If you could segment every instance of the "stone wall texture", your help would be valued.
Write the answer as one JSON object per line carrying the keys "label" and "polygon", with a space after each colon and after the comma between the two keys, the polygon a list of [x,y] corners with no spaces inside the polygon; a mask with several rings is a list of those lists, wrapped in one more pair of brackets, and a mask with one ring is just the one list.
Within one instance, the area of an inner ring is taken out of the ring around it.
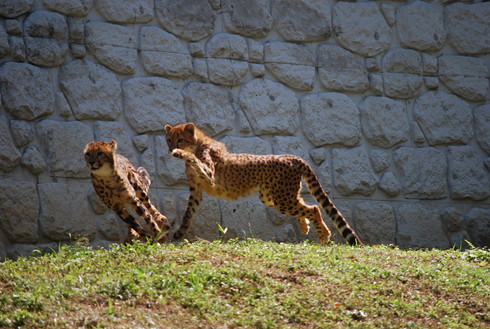
{"label": "stone wall texture", "polygon": [[[426,1],[240,0],[1,0],[0,6],[0,258],[19,256],[35,249],[45,250],[84,236],[94,245],[103,246],[123,240],[125,227],[121,221],[98,200],[91,185],[82,153],[87,141],[117,139],[120,152],[137,165],[144,166],[152,176],[151,198],[166,215],[179,224],[188,198],[183,162],[169,157],[162,127],[192,121],[212,136],[226,143],[231,151],[264,154],[296,154],[311,163],[331,197],[368,244],[396,244],[403,248],[444,248],[464,246],[466,240],[477,246],[490,246],[490,2],[439,0]],[[315,232],[302,236],[295,220],[263,206],[256,196],[233,202],[206,197],[187,238],[219,239],[219,225],[227,228],[227,237],[248,237],[291,242],[316,239]],[[306,201],[313,200],[304,189]],[[334,228],[334,240],[341,241]]]}

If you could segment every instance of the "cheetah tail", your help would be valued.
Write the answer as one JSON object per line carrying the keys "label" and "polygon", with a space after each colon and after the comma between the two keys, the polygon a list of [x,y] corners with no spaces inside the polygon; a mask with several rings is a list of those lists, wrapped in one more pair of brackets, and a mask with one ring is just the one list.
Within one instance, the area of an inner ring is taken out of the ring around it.
{"label": "cheetah tail", "polygon": [[352,227],[350,227],[346,220],[339,210],[335,206],[331,201],[327,194],[322,187],[316,175],[311,167],[305,162],[304,164],[303,177],[311,193],[329,216],[341,234],[350,245],[359,245],[363,246],[364,244],[358,236]]}

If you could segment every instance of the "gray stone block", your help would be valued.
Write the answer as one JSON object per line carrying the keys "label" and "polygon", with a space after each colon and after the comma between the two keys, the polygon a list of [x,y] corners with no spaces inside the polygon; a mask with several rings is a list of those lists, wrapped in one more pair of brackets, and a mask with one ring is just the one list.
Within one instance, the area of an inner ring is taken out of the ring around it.
{"label": "gray stone block", "polygon": [[389,168],[391,161],[391,152],[385,150],[377,149],[371,149],[370,152],[370,158],[373,169],[376,173],[382,172],[388,168]]}
{"label": "gray stone block", "polygon": [[473,133],[473,117],[469,105],[465,102],[456,96],[442,92],[428,92],[417,98],[414,107],[414,116],[427,140],[430,145],[447,144],[466,144],[472,139]]}
{"label": "gray stone block", "polygon": [[153,6],[154,4],[152,0],[120,0],[116,1],[110,0],[96,0],[95,5],[96,9],[106,21],[117,23],[126,23],[130,24],[147,23],[153,20]]}
{"label": "gray stone block", "polygon": [[67,16],[80,17],[85,17],[92,8],[93,6],[93,0],[42,0],[43,6],[52,11],[55,11]]}
{"label": "gray stone block", "polygon": [[205,82],[209,81],[208,76],[208,67],[206,59],[198,58],[194,58],[192,59],[193,73],[193,77],[198,81]]}
{"label": "gray stone block", "polygon": [[10,178],[0,179],[0,190],[3,190],[0,194],[0,225],[8,237],[11,243],[36,243],[38,240],[38,225],[39,203],[36,186],[36,184],[32,182]]}
{"label": "gray stone block", "polygon": [[44,120],[36,124],[36,131],[48,163],[48,168],[52,176],[58,177],[89,178],[89,171],[86,166],[83,152],[85,145],[94,140],[94,136],[92,130],[89,126],[77,121],[65,122],[50,120]]}
{"label": "gray stone block", "polygon": [[398,196],[401,192],[401,187],[400,183],[392,171],[387,171],[382,175],[380,180],[379,185],[380,190],[384,192],[387,196],[393,197]]}
{"label": "gray stone block", "polygon": [[139,47],[141,55],[141,61],[145,70],[149,73],[155,75],[160,75],[170,77],[185,78],[190,76],[192,72],[192,61],[189,52],[177,38],[171,34],[155,26],[141,26],[139,34]]}
{"label": "gray stone block", "polygon": [[[30,143],[34,138],[34,130],[31,124],[25,121],[21,120],[10,120],[11,133],[17,147],[25,146]],[[1,120],[6,120],[6,117],[0,116]],[[8,136],[1,139],[7,141]]]}
{"label": "gray stone block", "polygon": [[0,171],[8,172],[14,169],[20,161],[21,155],[14,142],[10,133],[9,128],[8,121],[6,116],[0,113],[0,140],[2,141],[0,144]]}
{"label": "gray stone block", "polygon": [[471,146],[448,146],[448,154],[450,170],[449,181],[451,189],[451,195],[453,199],[485,200],[490,196],[490,181],[487,172],[484,167],[483,162]]}
{"label": "gray stone block", "polygon": [[121,219],[113,212],[112,212],[100,217],[99,217],[96,223],[98,232],[100,232],[104,238],[110,241],[115,241],[119,242],[123,240],[127,235],[123,235],[124,231],[123,228],[125,225]]}
{"label": "gray stone block", "polygon": [[290,154],[295,155],[303,159],[309,163],[309,155],[307,149],[298,137],[294,136],[277,136],[272,138],[272,142],[273,154]]}
{"label": "gray stone block", "polygon": [[378,182],[378,178],[373,171],[369,164],[369,159],[365,151],[360,147],[346,149],[334,148],[332,151],[334,179],[336,189],[343,195],[359,194],[367,196],[371,195],[376,189]]}
{"label": "gray stone block", "polygon": [[42,155],[36,146],[29,146],[23,152],[21,160],[21,164],[28,169],[31,173],[36,175],[42,173],[46,168],[46,164],[44,159]]}
{"label": "gray stone block", "polygon": [[[155,163],[155,156],[156,152],[152,149],[154,148],[149,147],[141,154],[139,158],[140,160],[139,162],[142,167],[147,171],[152,179],[156,182],[157,173],[157,169]],[[160,184],[154,184],[154,186],[160,186]]]}
{"label": "gray stone block", "polygon": [[267,141],[261,138],[257,137],[244,137],[226,136],[219,141],[223,142],[225,144],[229,152],[234,153],[244,153],[262,155],[273,154],[271,144]]}
{"label": "gray stone block", "polygon": [[69,40],[74,42],[83,43],[84,41],[84,31],[85,27],[84,22],[82,19],[68,17],[67,20],[69,36]]}
{"label": "gray stone block", "polygon": [[380,6],[380,8],[384,16],[384,17],[389,25],[390,26],[394,26],[396,22],[396,8],[394,5],[386,3],[381,3]]}
{"label": "gray stone block", "polygon": [[144,135],[138,135],[131,138],[132,141],[134,146],[138,152],[142,152],[146,150],[150,145],[150,139],[148,135],[146,134],[142,134]]}
{"label": "gray stone block", "polygon": [[368,77],[369,81],[370,88],[375,96],[382,96],[384,93],[384,88],[383,75],[381,74],[369,73]]}
{"label": "gray stone block", "polygon": [[3,26],[0,25],[0,58],[1,58],[9,54],[10,53],[10,49],[8,39],[8,35]]}
{"label": "gray stone block", "polygon": [[446,32],[444,28],[443,15],[443,9],[441,5],[417,0],[409,3],[398,8],[396,16],[398,33],[401,45],[407,47],[423,51],[435,51],[441,49],[446,39]]}
{"label": "gray stone block", "polygon": [[[19,119],[28,120],[33,120],[52,113],[54,105],[54,95],[51,76],[47,71],[32,65],[24,63],[7,62],[0,67],[0,89],[3,105],[12,116]],[[28,90],[29,97],[25,97]]]}
{"label": "gray stone block", "polygon": [[273,42],[267,42],[264,47],[264,57],[265,67],[281,82],[292,88],[304,91],[312,90],[315,76],[315,61],[313,55],[304,46],[288,43],[275,41]]}
{"label": "gray stone block", "polygon": [[39,224],[46,236],[54,241],[58,241],[75,240],[81,237],[87,237],[92,241],[95,237],[97,225],[90,211],[86,195],[86,191],[89,183],[80,184],[77,180],[59,183],[44,183],[38,184],[39,198],[41,205],[41,211],[39,219]]}
{"label": "gray stone block", "polygon": [[441,220],[445,229],[449,232],[458,232],[462,230],[464,225],[464,220],[463,213],[459,210],[454,207],[450,206],[448,207],[444,207],[440,212]]}
{"label": "gray stone block", "polygon": [[371,2],[353,3],[347,2],[337,2],[334,7],[333,12],[333,34],[338,42],[344,47],[351,51],[358,53],[362,55],[371,57],[387,50],[390,46],[392,32],[376,2]]}
{"label": "gray stone block", "polygon": [[487,104],[477,107],[474,111],[474,115],[476,123],[476,138],[479,144],[483,150],[490,154],[490,104]]}
{"label": "gray stone block", "polygon": [[30,11],[34,4],[34,0],[5,0],[0,2],[0,16],[8,18],[14,18],[26,13]]}
{"label": "gray stone block", "polygon": [[161,27],[175,35],[186,40],[193,41],[197,41],[211,35],[214,29],[216,14],[207,0],[188,0],[184,2],[168,0],[155,0],[155,9],[157,20]]}
{"label": "gray stone block", "polygon": [[285,41],[301,42],[324,41],[331,37],[331,13],[329,3],[319,0],[278,0],[272,2],[271,10],[274,20],[273,29],[282,36]]}
{"label": "gray stone block", "polygon": [[437,208],[430,206],[415,204],[403,204],[398,207],[398,221],[397,244],[402,248],[436,248],[445,249],[449,247],[449,242],[443,231]]}
{"label": "gray stone block", "polygon": [[224,59],[218,58],[207,58],[207,63],[209,78],[210,81],[218,85],[231,86],[236,86],[241,84],[245,82],[247,77],[248,69],[248,63],[244,61]]}
{"label": "gray stone block", "polygon": [[409,127],[407,115],[404,103],[384,97],[368,96],[359,105],[362,128],[363,133],[371,145],[375,146],[388,148],[398,143],[408,141]]}
{"label": "gray stone block", "polygon": [[66,118],[67,118],[73,115],[71,108],[63,93],[64,92],[56,92],[55,96],[55,100],[58,112],[61,117]]}
{"label": "gray stone block", "polygon": [[269,0],[251,0],[247,1],[233,0],[226,0],[221,2],[225,29],[230,32],[239,34],[246,37],[255,38],[264,38],[271,31],[273,19],[269,7]]}
{"label": "gray stone block", "polygon": [[136,72],[137,58],[137,53],[136,38],[133,31],[129,27],[97,21],[88,21],[85,26],[85,41],[89,50],[100,63],[115,72],[127,75],[131,75]]}
{"label": "gray stone block", "polygon": [[71,44],[70,47],[70,51],[72,56],[77,59],[81,59],[85,57],[86,55],[86,49],[85,45],[81,44]]}
{"label": "gray stone block", "polygon": [[183,98],[176,84],[172,81],[164,78],[152,77],[138,77],[125,80],[122,84],[125,108],[124,110],[126,118],[131,127],[139,133],[143,133],[155,131],[162,131],[165,124],[176,125],[185,122],[185,115],[183,103]]}
{"label": "gray stone block", "polygon": [[436,57],[426,53],[422,53],[423,73],[425,75],[437,75],[438,71],[437,63],[437,59]]}
{"label": "gray stone block", "polygon": [[335,144],[339,144],[347,146],[353,146],[359,144],[361,137],[359,111],[356,105],[350,98],[343,94],[337,93],[311,93],[300,98],[302,121],[302,129],[305,136],[313,145],[318,146]]}
{"label": "gray stone block", "polygon": [[262,43],[258,41],[251,39],[247,39],[248,46],[249,52],[249,61],[253,63],[263,63],[264,57],[264,47]]}
{"label": "gray stone block", "polygon": [[459,96],[467,99],[471,101],[485,101],[489,94],[489,89],[488,68],[482,59],[473,57],[448,55],[442,55],[438,60],[439,78],[450,90]]}
{"label": "gray stone block", "polygon": [[61,67],[59,77],[61,90],[63,91],[67,100],[70,105],[75,116],[79,120],[114,120],[119,116],[122,111],[121,87],[116,75],[111,72],[102,66],[86,60],[74,60]]}
{"label": "gray stone block", "polygon": [[182,91],[184,99],[184,105],[188,121],[193,122],[211,136],[217,135],[221,133],[232,129],[235,121],[232,95],[228,89],[211,84],[192,82],[184,87]]}
{"label": "gray stone block", "polygon": [[102,215],[110,211],[109,209],[100,198],[95,191],[92,185],[88,187],[87,192],[87,199],[90,205],[92,210],[98,215]]}
{"label": "gray stone block", "polygon": [[323,87],[329,90],[359,92],[365,91],[369,86],[367,71],[365,70],[361,59],[350,52],[338,46],[331,44],[320,44],[317,49],[317,55],[318,77]]}
{"label": "gray stone block", "polygon": [[244,113],[242,110],[238,110],[234,113],[236,113],[236,125],[237,131],[241,133],[242,134],[246,135],[251,134],[252,130],[251,126]]}
{"label": "gray stone block", "polygon": [[27,17],[24,24],[26,53],[28,61],[36,65],[49,67],[58,66],[64,62],[68,53],[68,30],[65,17],[59,14],[46,11],[35,11]]}
{"label": "gray stone block", "polygon": [[315,171],[316,175],[317,175],[320,182],[320,183],[325,191],[325,192],[330,193],[332,192],[333,185],[332,178],[332,172],[331,165],[329,159],[327,159],[321,163]]}
{"label": "gray stone block", "polygon": [[12,35],[21,36],[23,32],[22,29],[23,18],[18,18],[14,19],[6,19],[5,22],[5,31],[10,35]]}
{"label": "gray stone block", "polygon": [[395,213],[391,205],[387,204],[372,202],[364,202],[355,205],[354,210],[357,230],[364,243],[373,245],[382,244],[394,244],[396,235],[396,218]]}
{"label": "gray stone block", "polygon": [[490,27],[490,3],[484,2],[485,3],[465,4],[458,3],[447,6],[445,10],[445,25],[448,31],[449,38],[449,42],[456,50],[462,54],[485,54],[490,52],[490,34],[487,32]]}
{"label": "gray stone block", "polygon": [[274,240],[277,228],[268,218],[266,208],[258,199],[258,195],[254,195],[248,198],[235,201],[220,201],[221,205],[222,227],[228,229],[226,237],[231,238],[237,237],[242,238],[254,238],[266,240]]}
{"label": "gray stone block", "polygon": [[422,76],[416,74],[394,73],[383,73],[384,89],[386,96],[394,98],[405,99],[409,99],[417,96],[423,84]]}
{"label": "gray stone block", "polygon": [[467,227],[467,231],[471,238],[471,242],[476,246],[483,247],[490,247],[490,209],[484,208],[475,207],[468,211],[465,215],[465,219]]}
{"label": "gray stone block", "polygon": [[12,59],[17,61],[24,62],[26,61],[26,53],[24,39],[20,37],[12,36],[11,35],[8,39],[10,48],[10,55]]}
{"label": "gray stone block", "polygon": [[420,53],[414,50],[398,48],[390,50],[383,56],[382,61],[382,67],[384,72],[405,73],[418,74],[419,76],[422,72],[422,59]]}
{"label": "gray stone block", "polygon": [[447,197],[447,166],[446,159],[443,152],[431,147],[416,148],[414,147],[402,147],[394,151],[394,157],[396,168],[400,172],[404,197],[408,199],[442,199]]}
{"label": "gray stone block", "polygon": [[258,135],[269,134],[280,134],[290,135],[297,131],[299,124],[298,120],[299,110],[298,100],[294,92],[288,89],[284,85],[265,79],[254,79],[244,84],[240,89],[238,99],[241,107],[251,124],[254,133]]}

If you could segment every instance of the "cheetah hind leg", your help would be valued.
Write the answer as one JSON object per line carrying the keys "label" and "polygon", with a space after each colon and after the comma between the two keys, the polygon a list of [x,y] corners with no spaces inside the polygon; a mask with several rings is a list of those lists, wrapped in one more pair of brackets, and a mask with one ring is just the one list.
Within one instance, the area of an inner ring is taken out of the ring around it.
{"label": "cheetah hind leg", "polygon": [[128,228],[128,233],[124,241],[125,242],[130,243],[136,240],[142,241],[146,241],[146,238],[149,237],[147,228],[143,226],[140,220],[138,215],[132,210],[130,205],[125,205],[127,206],[116,209],[116,212],[121,219],[125,222]]}
{"label": "cheetah hind leg", "polygon": [[315,205],[312,206],[305,204],[303,200],[298,200],[298,207],[292,212],[299,222],[300,228],[301,233],[308,234],[309,230],[309,226],[310,220],[312,221],[316,231],[317,231],[319,241],[322,243],[327,243],[330,241],[331,233],[329,229],[324,222],[320,211],[319,207]]}
{"label": "cheetah hind leg", "polygon": [[[271,207],[275,207],[275,204],[271,196],[270,191],[269,189],[265,188],[261,188],[259,192],[259,198],[265,206]],[[300,232],[303,234],[307,235],[309,232],[309,227],[310,221],[305,217],[297,217],[300,227]],[[277,207],[275,208],[281,212],[281,210]]]}
{"label": "cheetah hind leg", "polygon": [[137,241],[146,242],[146,238],[143,237],[139,234],[133,228],[129,227],[128,228],[128,233],[126,237],[123,242],[129,244],[134,243],[132,242]]}

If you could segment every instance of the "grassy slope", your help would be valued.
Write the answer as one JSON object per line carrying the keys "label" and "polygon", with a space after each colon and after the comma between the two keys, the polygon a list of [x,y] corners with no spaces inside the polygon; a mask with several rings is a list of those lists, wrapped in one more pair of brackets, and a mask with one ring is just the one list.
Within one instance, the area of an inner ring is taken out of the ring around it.
{"label": "grassy slope", "polygon": [[281,244],[251,240],[244,241],[183,243],[179,245],[149,245],[141,244],[118,246],[106,251],[95,251],[84,247],[64,248],[53,254],[0,263],[0,327],[23,327],[148,328],[215,328],[239,327],[278,328],[282,327],[303,328],[484,328],[490,327],[490,252],[479,249],[467,251],[404,251],[381,246],[360,248],[341,245],[293,244]]}

